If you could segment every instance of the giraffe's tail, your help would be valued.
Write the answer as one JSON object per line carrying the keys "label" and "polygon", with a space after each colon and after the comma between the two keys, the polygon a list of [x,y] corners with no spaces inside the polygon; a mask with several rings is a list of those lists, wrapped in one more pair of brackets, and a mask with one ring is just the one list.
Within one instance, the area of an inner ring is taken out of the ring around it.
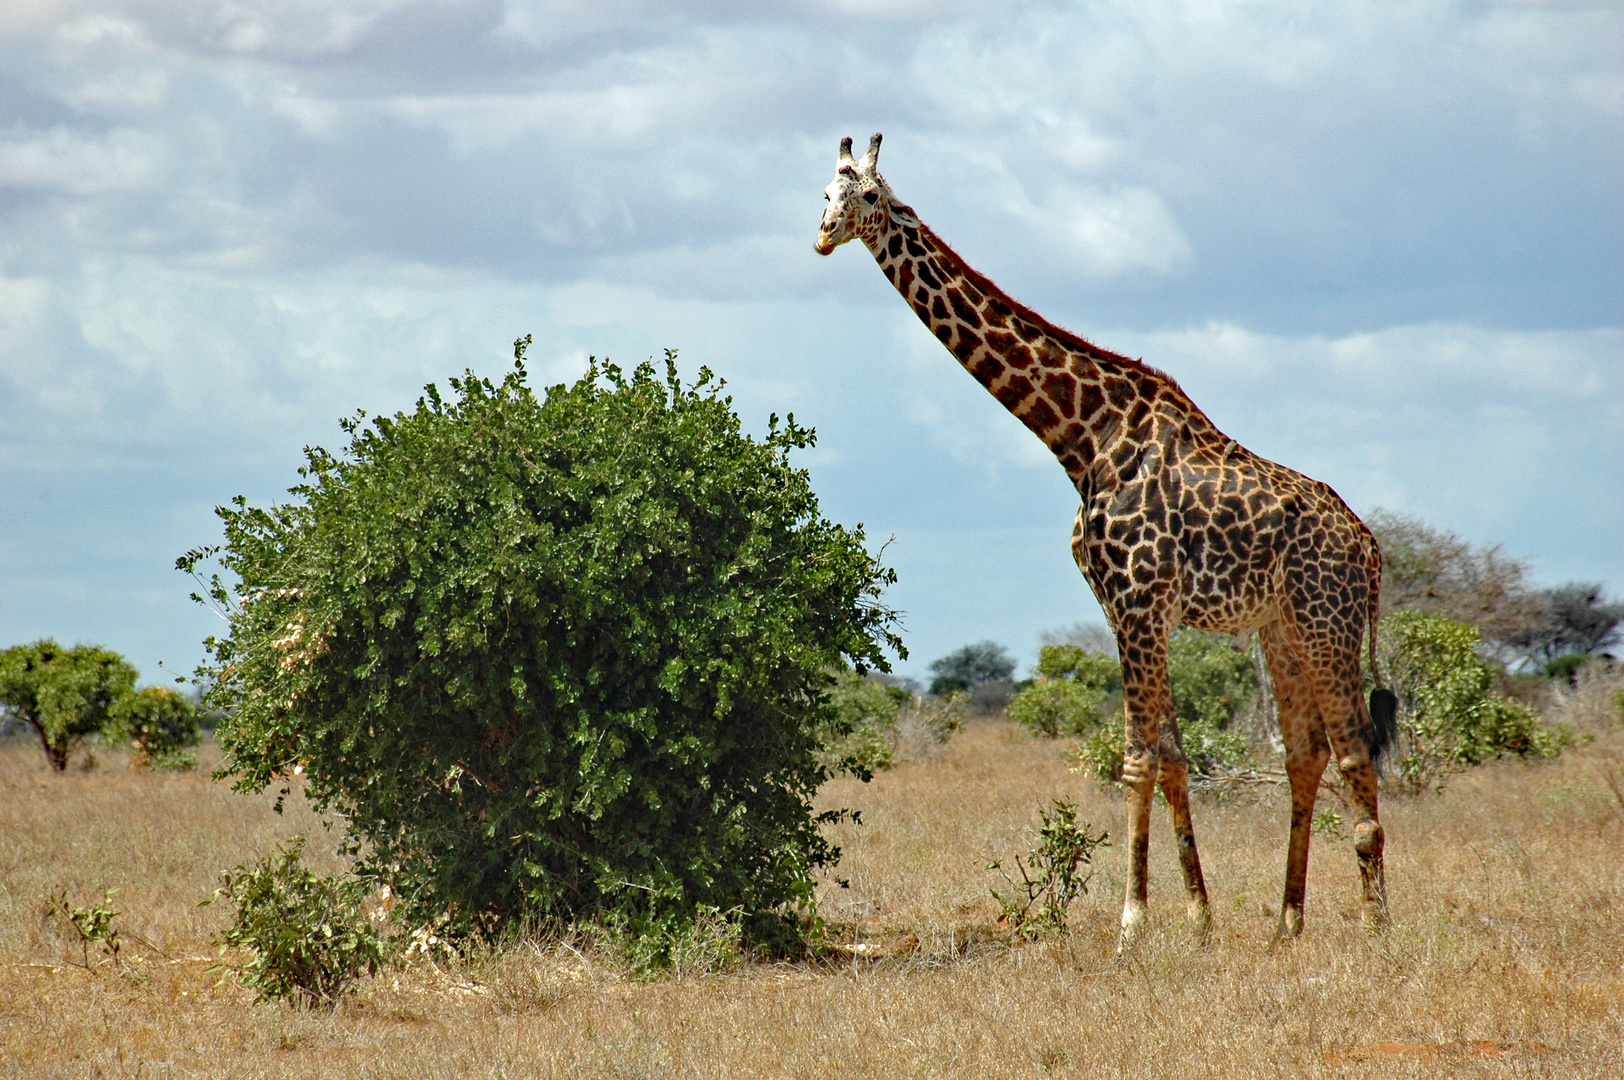
{"label": "giraffe's tail", "polygon": [[1398,700],[1396,694],[1385,686],[1378,664],[1377,635],[1381,581],[1383,561],[1379,546],[1372,536],[1367,615],[1369,664],[1372,677],[1376,684],[1370,695],[1369,706],[1370,725],[1367,742],[1373,763],[1379,769],[1386,754],[1397,742],[1397,710]]}

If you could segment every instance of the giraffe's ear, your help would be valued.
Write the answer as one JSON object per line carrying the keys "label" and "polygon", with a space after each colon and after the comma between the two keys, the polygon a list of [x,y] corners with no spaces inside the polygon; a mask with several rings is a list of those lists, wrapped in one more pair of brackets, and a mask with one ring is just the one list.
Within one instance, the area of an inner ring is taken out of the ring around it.
{"label": "giraffe's ear", "polygon": [[875,132],[871,137],[868,149],[862,163],[865,170],[872,174],[877,168],[877,158],[882,139],[882,133]]}

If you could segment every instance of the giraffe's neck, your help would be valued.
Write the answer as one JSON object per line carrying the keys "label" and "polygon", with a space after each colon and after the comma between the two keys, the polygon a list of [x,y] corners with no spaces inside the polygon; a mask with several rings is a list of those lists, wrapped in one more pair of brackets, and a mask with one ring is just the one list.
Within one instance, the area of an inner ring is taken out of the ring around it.
{"label": "giraffe's neck", "polygon": [[979,383],[1047,444],[1081,492],[1099,484],[1098,464],[1120,453],[1125,445],[1144,444],[1157,438],[1158,420],[1210,428],[1210,423],[1170,378],[1130,358],[1111,353],[1059,329],[1013,299],[972,268],[905,207],[897,205],[873,237],[862,237],[883,271],[921,319]]}

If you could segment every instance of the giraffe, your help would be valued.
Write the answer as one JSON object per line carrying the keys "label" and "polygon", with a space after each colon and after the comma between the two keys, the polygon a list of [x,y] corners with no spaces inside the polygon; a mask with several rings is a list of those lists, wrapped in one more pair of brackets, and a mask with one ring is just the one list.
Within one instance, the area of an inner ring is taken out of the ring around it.
{"label": "giraffe", "polygon": [[1115,634],[1122,669],[1126,728],[1124,769],[1129,837],[1121,942],[1126,947],[1142,932],[1146,919],[1149,818],[1158,782],[1170,810],[1190,918],[1203,939],[1210,929],[1210,908],[1191,821],[1187,763],[1174,713],[1167,663],[1168,635],[1179,625],[1232,634],[1238,643],[1257,632],[1274,683],[1292,798],[1284,891],[1275,938],[1293,938],[1302,931],[1312,813],[1322,774],[1334,749],[1355,822],[1352,840],[1361,876],[1361,917],[1372,930],[1387,924],[1383,833],[1378,814],[1376,765],[1395,735],[1396,696],[1384,688],[1363,696],[1359,646],[1368,636],[1371,673],[1376,679],[1376,632],[1381,555],[1372,533],[1328,485],[1255,455],[1221,432],[1168,375],[1135,359],[1109,352],[1047,321],[973,269],[896,197],[877,169],[880,133],[859,161],[844,138],[814,249],[825,256],[850,239],[860,239],[913,310],[963,367],[1052,450],[1081,496],[1070,548]]}

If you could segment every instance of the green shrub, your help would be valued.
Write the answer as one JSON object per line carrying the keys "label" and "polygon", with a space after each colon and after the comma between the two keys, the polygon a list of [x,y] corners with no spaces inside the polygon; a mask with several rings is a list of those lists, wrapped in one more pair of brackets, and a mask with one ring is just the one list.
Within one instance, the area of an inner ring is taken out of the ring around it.
{"label": "green shrub", "polygon": [[606,919],[583,928],[600,947],[620,959],[635,978],[654,979],[663,977],[686,978],[727,973],[740,967],[747,955],[744,914],[739,908],[726,913],[703,905],[691,914],[663,919],[630,921],[613,912]]}
{"label": "green shrub", "polygon": [[1403,755],[1397,763],[1398,789],[1411,792],[1441,788],[1453,772],[1505,756],[1553,757],[1573,739],[1570,729],[1544,723],[1530,706],[1495,692],[1495,668],[1477,653],[1479,630],[1441,615],[1398,610],[1382,620],[1383,666],[1400,703],[1399,718]]}
{"label": "green shrub", "polygon": [[1048,738],[1086,734],[1099,725],[1102,719],[1100,710],[1105,698],[1104,688],[1087,685],[1067,678],[1051,678],[1035,682],[1022,689],[1007,708],[1009,717],[1040,736]]}
{"label": "green shrub", "polygon": [[[391,885],[408,925],[424,925],[453,910],[452,936],[617,912],[633,926],[690,918],[702,907],[750,912],[811,903],[815,871],[839,856],[821,835],[811,799],[829,772],[815,757],[830,716],[831,670],[886,665],[884,647],[901,648],[879,593],[894,577],[865,550],[863,534],[823,519],[806,472],[789,465],[789,452],[812,445],[813,432],[773,417],[765,438],[748,437],[708,370],[685,388],[669,354],[664,378],[594,362],[580,381],[533,396],[521,360],[526,340],[517,344],[515,370],[498,384],[470,375],[452,382],[454,401],[431,386],[412,412],[343,424],[351,439],[343,455],[312,448],[291,502],[259,510],[240,498],[221,511],[226,537],[220,563],[239,583],[228,589],[216,575],[205,591],[231,623],[227,638],[211,641],[209,704],[231,713],[217,733],[238,790],[259,791],[303,766],[316,807],[345,816],[362,878]],[[180,560],[193,573],[212,550],[198,550]]]}
{"label": "green shrub", "polygon": [[1056,798],[1050,808],[1041,809],[1037,842],[1024,861],[1019,854],[1014,857],[1015,872],[1012,876],[999,860],[988,864],[988,869],[1000,871],[1004,885],[991,887],[991,893],[1001,904],[1000,922],[1005,922],[1019,935],[1032,939],[1043,933],[1065,931],[1070,905],[1085,892],[1090,878],[1092,856],[1097,848],[1110,844],[1106,832],[1092,834],[1088,823],[1078,824],[1076,804]]}
{"label": "green shrub", "polygon": [[13,716],[35,728],[51,767],[64,772],[71,752],[85,737],[100,734],[118,721],[117,712],[132,693],[137,674],[133,666],[116,652],[91,645],[79,645],[67,650],[48,638],[0,651],[0,702]]}
{"label": "green shrub", "polygon": [[1122,688],[1120,666],[1114,658],[1086,651],[1072,645],[1050,645],[1041,648],[1036,680],[1021,690],[1009,705],[1008,716],[1039,735],[1050,738],[1071,735],[1086,735],[1104,721],[1102,707],[1109,694]]}
{"label": "green shrub", "polygon": [[846,669],[837,675],[829,696],[832,713],[821,727],[818,760],[832,772],[847,772],[867,781],[874,772],[893,766],[898,732],[897,718],[902,709],[913,704],[913,694],[904,689],[886,685]]}
{"label": "green shrub", "polygon": [[1102,784],[1119,784],[1122,778],[1125,756],[1125,725],[1119,722],[1101,724],[1078,744],[1068,750],[1066,756],[1072,762],[1071,771],[1080,772],[1093,777]]}
{"label": "green shrub", "polygon": [[1045,679],[1068,679],[1083,685],[1097,688],[1106,693],[1121,690],[1121,665],[1115,657],[1085,650],[1075,645],[1046,645],[1041,649],[1037,673]]}
{"label": "green shrub", "polygon": [[114,729],[117,738],[130,740],[134,748],[133,764],[176,770],[194,769],[197,761],[191,751],[202,739],[195,705],[188,698],[165,687],[153,686],[141,690],[132,695],[119,710],[119,719]]}
{"label": "green shrub", "polygon": [[[1204,720],[1198,720],[1180,726],[1180,736],[1190,775],[1196,777],[1214,776],[1239,763],[1245,756],[1249,748],[1245,738],[1238,732],[1214,728]],[[1125,723],[1119,718],[1095,729],[1067,753],[1073,771],[1087,773],[1103,783],[1120,783],[1125,759]]]}
{"label": "green shrub", "polygon": [[116,888],[105,889],[101,905],[92,904],[86,907],[75,905],[68,898],[68,890],[64,887],[46,897],[45,916],[57,918],[73,935],[71,940],[81,948],[81,966],[90,970],[88,954],[90,946],[95,945],[117,966],[120,962],[122,943],[120,933],[111,923],[121,913],[111,907]]}
{"label": "green shrub", "polygon": [[229,900],[236,906],[234,923],[218,935],[223,954],[227,947],[248,951],[250,958],[244,965],[219,964],[209,970],[230,970],[262,1000],[292,1000],[298,1004],[331,1006],[364,974],[376,974],[387,960],[387,944],[361,909],[366,887],[358,881],[319,876],[301,863],[305,838],[298,837],[252,866],[240,865],[221,874],[223,883],[203,905]]}
{"label": "green shrub", "polygon": [[1184,738],[1186,751],[1193,759],[1201,755],[1199,744],[1215,739],[1215,732],[1224,732],[1258,693],[1257,676],[1249,654],[1235,650],[1230,636],[1179,627],[1169,638],[1168,665],[1175,711]]}

